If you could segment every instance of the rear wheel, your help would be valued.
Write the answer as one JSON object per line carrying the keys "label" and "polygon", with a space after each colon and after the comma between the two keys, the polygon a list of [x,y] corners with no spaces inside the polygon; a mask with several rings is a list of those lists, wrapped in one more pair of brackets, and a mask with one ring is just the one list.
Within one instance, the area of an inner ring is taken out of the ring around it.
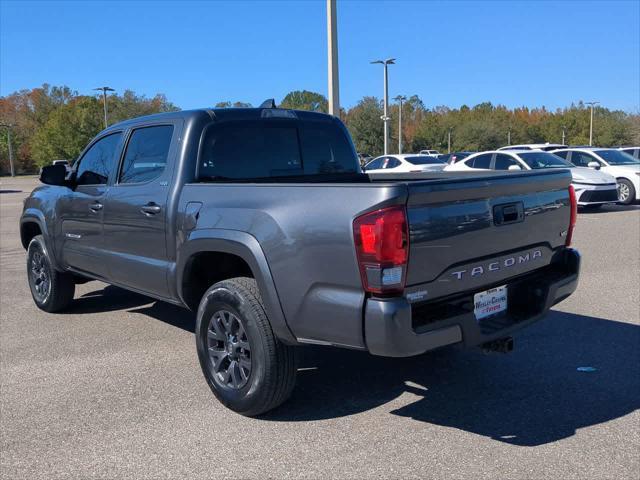
{"label": "rear wheel", "polygon": [[635,189],[633,185],[629,180],[623,178],[617,179],[618,185],[618,200],[620,204],[628,205],[632,203],[635,199],[636,194]]}
{"label": "rear wheel", "polygon": [[38,308],[51,313],[60,311],[68,307],[73,300],[75,289],[75,285],[73,275],[55,270],[52,266],[48,252],[42,235],[38,235],[33,238],[29,244],[27,254],[27,273],[29,285],[33,299]]}
{"label": "rear wheel", "polygon": [[255,416],[277,407],[289,397],[294,387],[296,372],[295,348],[281,343],[274,335],[267,317],[255,280],[248,278],[235,278],[217,283],[207,290],[200,303],[196,323],[196,340],[198,355],[203,372],[212,391],[225,406],[243,415]]}

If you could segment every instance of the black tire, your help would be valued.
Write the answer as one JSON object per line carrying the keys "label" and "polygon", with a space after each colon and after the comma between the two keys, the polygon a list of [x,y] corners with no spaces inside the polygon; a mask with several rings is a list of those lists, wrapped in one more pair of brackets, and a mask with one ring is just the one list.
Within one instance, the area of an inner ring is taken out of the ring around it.
{"label": "black tire", "polygon": [[256,416],[275,408],[288,399],[294,389],[296,373],[296,347],[284,345],[275,337],[265,311],[258,287],[254,279],[240,277],[218,282],[206,291],[199,305],[196,323],[196,346],[203,373],[212,391],[225,406],[245,416]]}
{"label": "black tire", "polygon": [[[618,187],[619,203],[625,205],[632,204],[635,200],[636,194],[635,189],[632,183],[628,180],[624,178],[617,179]],[[626,188],[626,198],[623,198],[623,191],[624,193]]]}
{"label": "black tire", "polygon": [[52,265],[49,254],[42,235],[37,235],[30,241],[27,252],[27,274],[30,290],[35,304],[42,310],[52,313],[62,311],[70,305],[74,298],[75,286],[73,275],[55,270]]}

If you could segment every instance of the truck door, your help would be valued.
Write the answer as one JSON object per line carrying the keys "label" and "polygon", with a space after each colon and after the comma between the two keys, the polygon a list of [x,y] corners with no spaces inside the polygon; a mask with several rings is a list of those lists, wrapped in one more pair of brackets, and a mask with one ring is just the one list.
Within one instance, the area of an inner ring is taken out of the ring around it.
{"label": "truck door", "polygon": [[105,279],[108,273],[102,254],[103,240],[103,229],[102,225],[105,199],[108,188],[108,179],[113,174],[121,148],[122,132],[116,132],[97,139],[84,153],[74,167],[76,171],[76,185],[69,195],[64,196],[58,204],[58,210],[61,223],[60,232],[62,263],[67,267]]}
{"label": "truck door", "polygon": [[135,127],[129,134],[115,182],[110,189],[105,202],[104,215],[104,246],[109,266],[111,281],[162,297],[169,297],[167,278],[169,262],[166,245],[167,223],[168,219],[167,204],[174,169],[173,160],[176,155],[181,126],[181,120],[167,123]]}

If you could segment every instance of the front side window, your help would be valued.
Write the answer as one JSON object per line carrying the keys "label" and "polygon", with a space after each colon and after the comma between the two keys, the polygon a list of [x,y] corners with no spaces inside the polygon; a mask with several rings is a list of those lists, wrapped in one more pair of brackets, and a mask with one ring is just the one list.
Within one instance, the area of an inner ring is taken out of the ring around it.
{"label": "front side window", "polygon": [[117,159],[118,148],[122,134],[118,132],[102,138],[93,144],[80,160],[76,172],[76,181],[77,185],[101,185],[107,183],[109,175],[113,168]]}
{"label": "front side window", "polygon": [[574,166],[571,163],[551,153],[540,151],[532,151],[518,154],[518,155],[531,169],[554,168],[570,168]]}
{"label": "front side window", "polygon": [[171,124],[140,128],[133,131],[127,146],[119,178],[119,183],[137,183],[150,181],[160,176],[165,169],[174,128]]}
{"label": "front side window", "polygon": [[569,155],[569,151],[565,151],[559,151],[553,152],[553,154],[558,156],[566,160],[567,160]]}
{"label": "front side window", "polygon": [[595,157],[585,152],[573,151],[571,155],[571,163],[576,166],[581,167],[588,167],[589,162],[597,162],[599,163]]}
{"label": "front side window", "polygon": [[508,170],[511,165],[520,166],[518,162],[514,159],[508,155],[504,154],[497,154],[495,161],[495,170]]}
{"label": "front side window", "polygon": [[441,158],[422,155],[423,156],[417,156],[405,157],[406,161],[414,165],[440,164],[446,163],[450,155],[441,157]]}
{"label": "front side window", "polygon": [[491,161],[492,154],[483,154],[474,158],[467,162],[467,165],[477,169],[490,169]]}

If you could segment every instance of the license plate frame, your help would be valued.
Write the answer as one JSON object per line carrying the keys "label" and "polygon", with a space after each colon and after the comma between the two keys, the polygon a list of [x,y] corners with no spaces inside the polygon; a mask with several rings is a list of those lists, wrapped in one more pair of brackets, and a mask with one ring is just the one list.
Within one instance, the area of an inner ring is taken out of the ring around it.
{"label": "license plate frame", "polygon": [[508,289],[506,284],[474,294],[474,314],[476,321],[480,321],[486,318],[505,313],[508,308]]}

